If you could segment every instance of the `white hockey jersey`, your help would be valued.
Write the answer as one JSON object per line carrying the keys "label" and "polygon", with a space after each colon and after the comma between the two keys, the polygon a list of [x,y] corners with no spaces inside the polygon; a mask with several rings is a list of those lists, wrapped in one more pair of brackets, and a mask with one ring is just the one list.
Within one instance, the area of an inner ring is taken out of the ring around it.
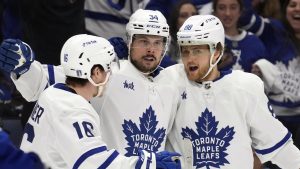
{"label": "white hockey jersey", "polygon": [[[121,69],[116,73],[112,74],[102,97],[93,99],[91,103],[98,113],[100,117],[103,140],[107,144],[108,148],[115,148],[121,153],[127,156],[136,155],[138,147],[153,152],[165,150],[166,137],[170,130],[174,120],[179,97],[178,90],[168,85],[160,85],[152,81],[152,78],[148,78],[140,73],[128,60],[121,62]],[[22,75],[18,80],[13,80],[17,88],[26,99],[30,101],[36,100],[47,85],[59,82],[64,82],[65,79],[63,70],[61,66],[46,66],[44,70],[40,63],[35,61],[31,66],[29,71]]]}
{"label": "white hockey jersey", "polygon": [[[296,147],[292,145],[291,135],[285,127],[277,120],[272,115],[268,100],[264,93],[263,83],[257,76],[239,71],[235,71],[221,72],[221,77],[213,82],[206,82],[202,84],[196,83],[188,80],[182,64],[178,64],[167,68],[162,71],[157,78],[158,81],[178,85],[180,89],[181,99],[172,130],[169,136],[170,145],[173,150],[182,154],[182,159],[183,168],[206,168],[239,169],[237,168],[249,169],[253,169],[253,159],[252,148],[254,148],[261,162],[272,160],[280,166],[284,168],[295,169],[300,167],[300,154]],[[282,164],[273,159],[281,156],[279,159],[286,162]],[[284,151],[287,149],[291,149],[291,151]],[[287,159],[292,158],[293,160]]]}
{"label": "white hockey jersey", "polygon": [[59,83],[50,87],[43,92],[38,100],[25,128],[24,134],[20,148],[25,151],[28,152],[32,151],[38,154],[45,164],[49,165],[52,169],[89,168],[89,169],[96,168],[134,168],[138,158],[136,157],[125,157],[121,155],[115,150],[108,150],[106,146],[102,140],[99,117],[88,101],[81,96],[77,95],[75,91],[69,88],[65,84]]}
{"label": "white hockey jersey", "polygon": [[147,78],[138,71],[130,62],[126,61],[121,66],[121,70],[112,75],[106,88],[103,97],[99,98],[94,98],[91,103],[99,113],[103,131],[103,137],[109,148],[115,148],[123,154],[127,156],[136,155],[139,148],[152,152],[156,152],[164,150],[165,148],[166,137],[172,126],[174,119],[178,101],[178,97],[177,90],[171,86],[163,85],[158,84]]}

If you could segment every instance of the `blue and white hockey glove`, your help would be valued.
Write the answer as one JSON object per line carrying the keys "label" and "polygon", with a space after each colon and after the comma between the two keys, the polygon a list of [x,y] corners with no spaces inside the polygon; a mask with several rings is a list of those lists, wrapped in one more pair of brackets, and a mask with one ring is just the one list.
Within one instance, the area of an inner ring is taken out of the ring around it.
{"label": "blue and white hockey glove", "polygon": [[9,73],[13,72],[17,75],[19,76],[28,71],[31,64],[34,60],[34,54],[29,45],[25,43],[18,39],[7,39],[2,42],[2,43],[0,47],[0,69],[1,69]]}
{"label": "blue and white hockey glove", "polygon": [[135,167],[135,169],[150,169],[155,168],[156,164],[155,155],[155,153],[146,151],[146,150],[139,149],[138,152],[138,157],[139,157]]}
{"label": "blue and white hockey glove", "polygon": [[118,37],[113,37],[109,39],[108,39],[112,46],[114,46],[114,49],[119,59],[127,59],[128,57],[128,47],[126,43],[122,38]]}
{"label": "blue and white hockey glove", "polygon": [[178,153],[174,152],[162,151],[163,152],[156,153],[156,168],[159,169],[181,169],[181,164],[179,158],[181,155]]}

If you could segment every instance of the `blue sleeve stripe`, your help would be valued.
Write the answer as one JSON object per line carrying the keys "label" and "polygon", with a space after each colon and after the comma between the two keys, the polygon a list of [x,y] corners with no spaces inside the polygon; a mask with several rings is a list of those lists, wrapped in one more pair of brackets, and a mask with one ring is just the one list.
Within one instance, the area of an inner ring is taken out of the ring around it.
{"label": "blue sleeve stripe", "polygon": [[96,12],[85,10],[85,16],[88,18],[105,21],[116,22],[114,23],[124,24],[128,23],[129,20],[125,18],[119,17],[112,15],[99,12]]}
{"label": "blue sleeve stripe", "polygon": [[[276,101],[276,100],[269,99],[271,104],[278,106],[289,108],[296,108],[300,106],[300,101],[294,102],[289,101],[285,102]],[[272,94],[271,92],[270,94]]]}
{"label": "blue sleeve stripe", "polygon": [[81,164],[89,157],[93,155],[107,150],[106,146],[101,146],[103,147],[98,147],[90,150],[81,155],[77,161],[75,163],[73,167],[73,169],[78,169]]}
{"label": "blue sleeve stripe", "polygon": [[48,70],[49,80],[49,84],[52,85],[55,83],[54,69],[53,65],[48,65]]}
{"label": "blue sleeve stripe", "polygon": [[259,150],[255,149],[256,153],[264,155],[270,153],[274,151],[286,143],[291,137],[291,133],[289,131],[286,136],[279,142],[275,145],[273,147],[261,150]]}
{"label": "blue sleeve stripe", "polygon": [[107,159],[98,169],[105,169],[114,161],[112,160],[116,160],[114,159],[120,154],[116,151],[114,151]]}

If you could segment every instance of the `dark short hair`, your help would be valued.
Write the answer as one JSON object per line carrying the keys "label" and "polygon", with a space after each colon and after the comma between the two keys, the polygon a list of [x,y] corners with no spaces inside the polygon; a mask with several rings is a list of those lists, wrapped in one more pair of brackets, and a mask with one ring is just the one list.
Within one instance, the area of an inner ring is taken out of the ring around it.
{"label": "dark short hair", "polygon": [[186,4],[191,4],[195,7],[196,11],[198,11],[196,7],[192,2],[191,0],[180,0],[182,1],[178,1],[174,6],[173,4],[172,9],[169,16],[172,16],[168,19],[168,23],[170,28],[170,33],[171,37],[175,40],[177,40],[177,36],[176,36],[178,31],[177,24],[178,24],[178,20],[181,7]]}
{"label": "dark short hair", "polygon": [[[76,86],[83,86],[87,84],[89,82],[88,79],[84,79],[75,77],[66,76],[66,78],[65,82],[67,85]],[[94,65],[91,70],[91,75],[92,75],[95,68],[97,67],[102,71],[104,71],[104,69],[101,65],[97,64],[99,65]]]}
{"label": "dark short hair", "polygon": [[[244,5],[243,0],[236,0],[240,6],[240,11],[243,11],[244,7]],[[215,12],[217,4],[219,0],[214,0],[212,1],[213,3],[213,9]]]}

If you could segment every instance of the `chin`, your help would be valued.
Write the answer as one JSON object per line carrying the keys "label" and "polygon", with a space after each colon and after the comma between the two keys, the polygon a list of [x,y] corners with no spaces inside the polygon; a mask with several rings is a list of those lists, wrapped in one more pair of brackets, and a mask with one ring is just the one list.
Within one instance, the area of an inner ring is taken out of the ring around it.
{"label": "chin", "polygon": [[190,81],[196,81],[198,78],[199,77],[195,75],[191,75],[190,73],[187,73],[187,76]]}

